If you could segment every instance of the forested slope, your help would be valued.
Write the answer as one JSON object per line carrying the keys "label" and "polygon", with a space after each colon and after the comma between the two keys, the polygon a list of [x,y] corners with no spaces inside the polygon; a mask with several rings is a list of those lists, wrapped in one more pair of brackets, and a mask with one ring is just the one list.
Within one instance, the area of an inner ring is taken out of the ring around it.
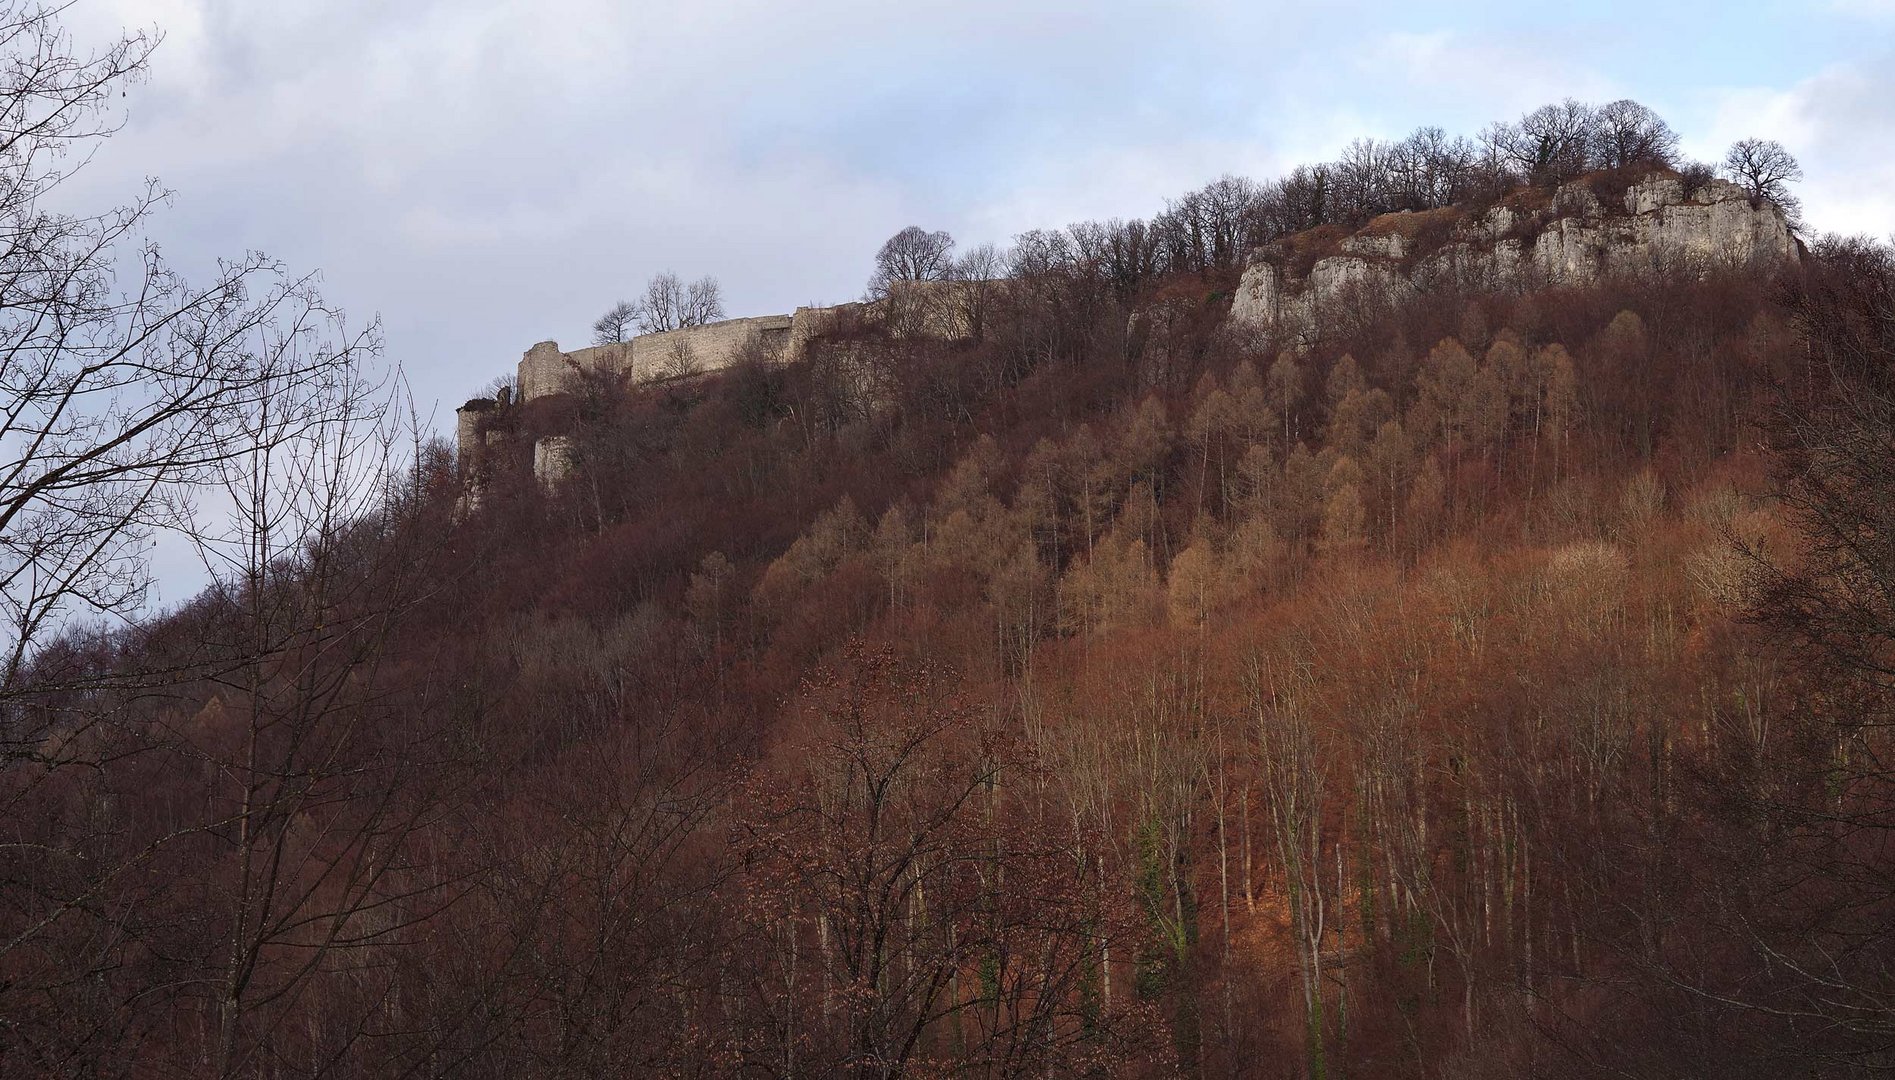
{"label": "forested slope", "polygon": [[[248,562],[184,609],[108,632],[69,631],[8,683],[0,923],[0,1069],[14,1076],[1237,1075],[1865,1075],[1890,1064],[1886,515],[1892,472],[1891,261],[1886,248],[1830,240],[1800,264],[1505,294],[1438,292],[1330,326],[1312,347],[1288,349],[1228,319],[1235,253],[1116,274],[1073,231],[1025,236],[968,341],[925,341],[867,323],[830,336],[804,359],[637,387],[602,376],[520,422],[571,434],[577,472],[556,486],[500,469],[468,514],[454,460],[440,444],[388,475],[308,467],[280,490],[260,467]],[[292,507],[301,541],[272,547]]]}

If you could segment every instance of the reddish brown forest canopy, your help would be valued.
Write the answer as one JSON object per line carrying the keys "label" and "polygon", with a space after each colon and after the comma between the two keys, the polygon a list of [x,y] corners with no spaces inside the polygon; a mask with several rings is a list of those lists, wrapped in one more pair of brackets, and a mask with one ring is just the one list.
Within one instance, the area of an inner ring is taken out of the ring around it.
{"label": "reddish brown forest canopy", "polygon": [[[1314,347],[1284,349],[1226,319],[1245,232],[1204,231],[1195,255],[1157,259],[1137,225],[1029,235],[965,341],[926,341],[865,322],[818,342],[803,358],[636,389],[605,378],[510,416],[475,513],[445,446],[379,478],[371,510],[309,515],[295,545],[258,544],[221,585],[164,618],[42,642],[0,699],[0,1075],[156,1077],[1089,1076],[1846,1076],[1891,1063],[1889,643],[1894,639],[1885,512],[1895,487],[1891,256],[1870,244],[1822,243],[1804,264],[1515,294],[1437,293],[1334,324]],[[1390,207],[1359,191],[1340,220],[1310,202],[1335,175],[1300,171],[1272,190],[1288,250],[1313,250]],[[1513,132],[1523,163],[1486,176],[1553,184],[1584,168],[1556,110]],[[1652,116],[1620,109],[1617,170],[1671,153]],[[1222,180],[1151,225],[1172,238],[1249,196]],[[549,488],[530,475],[535,424],[570,436],[572,475]],[[1421,201],[1491,197],[1469,161]],[[308,493],[336,490],[312,465]]]}

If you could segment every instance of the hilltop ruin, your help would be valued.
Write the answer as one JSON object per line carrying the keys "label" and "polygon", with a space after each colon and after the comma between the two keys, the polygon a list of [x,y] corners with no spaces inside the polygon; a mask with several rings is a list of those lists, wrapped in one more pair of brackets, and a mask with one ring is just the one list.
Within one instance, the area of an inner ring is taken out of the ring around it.
{"label": "hilltop ruin", "polygon": [[[868,320],[903,335],[952,340],[966,335],[968,325],[963,294],[987,282],[900,282],[882,299],[830,306],[801,306],[791,314],[742,317],[676,330],[639,335],[623,342],[563,350],[553,339],[536,343],[519,359],[515,383],[492,396],[471,399],[457,409],[456,441],[458,459],[473,502],[477,500],[480,478],[500,444],[516,436],[509,422],[514,410],[529,403],[568,394],[589,374],[613,374],[634,383],[651,384],[689,379],[729,369],[749,357],[776,364],[803,359],[811,343],[843,326]],[[564,478],[572,469],[571,440],[562,434],[542,434],[533,442],[533,472],[544,483]]]}

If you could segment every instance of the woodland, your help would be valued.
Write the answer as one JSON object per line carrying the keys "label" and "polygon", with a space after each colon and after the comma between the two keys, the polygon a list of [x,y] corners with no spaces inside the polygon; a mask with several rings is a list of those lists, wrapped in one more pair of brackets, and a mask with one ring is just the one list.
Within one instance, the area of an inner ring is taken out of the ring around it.
{"label": "woodland", "polygon": [[[1469,206],[1574,179],[1617,190],[1654,168],[1708,178],[1650,112],[1562,103],[1463,141],[1431,129],[1263,184],[1227,177],[1141,221],[1076,224],[974,252],[967,340],[935,341],[874,317],[840,327],[792,365],[759,353],[725,372],[641,383],[587,372],[573,394],[523,407],[470,512],[465,469],[407,408],[372,327],[354,328],[301,277],[258,257],[193,286],[136,238],[153,201],[74,218],[39,205],[65,153],[111,133],[118,86],[143,69],[151,41],[75,56],[53,16],[8,5],[0,189],[0,605],[9,650],[0,699],[0,1068],[5,1077],[1865,1077],[1895,1069],[1895,686],[1895,252],[1869,239],[1814,238],[1800,262],[1513,293],[1443,293],[1340,313],[1294,348],[1226,318],[1245,251],[1397,211]],[[157,535],[188,536],[215,572],[205,592],[163,613],[140,608]],[[574,476],[549,487],[531,476],[532,435],[570,433]],[[1778,159],[1752,191],[1794,209]]]}

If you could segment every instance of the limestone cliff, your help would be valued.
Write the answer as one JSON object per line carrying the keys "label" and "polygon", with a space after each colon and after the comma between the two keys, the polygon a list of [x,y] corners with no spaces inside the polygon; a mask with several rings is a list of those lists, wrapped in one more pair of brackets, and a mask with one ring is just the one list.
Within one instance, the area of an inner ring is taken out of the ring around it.
{"label": "limestone cliff", "polygon": [[1631,185],[1610,202],[1603,201],[1592,183],[1578,181],[1549,192],[1522,192],[1476,215],[1461,208],[1383,215],[1352,235],[1306,235],[1253,252],[1232,305],[1233,319],[1286,338],[1307,340],[1319,334],[1323,315],[1450,289],[1510,290],[1588,284],[1610,277],[1792,262],[1800,249],[1780,209],[1767,202],[1754,204],[1739,187],[1714,180],[1691,192],[1676,174],[1659,170]]}

